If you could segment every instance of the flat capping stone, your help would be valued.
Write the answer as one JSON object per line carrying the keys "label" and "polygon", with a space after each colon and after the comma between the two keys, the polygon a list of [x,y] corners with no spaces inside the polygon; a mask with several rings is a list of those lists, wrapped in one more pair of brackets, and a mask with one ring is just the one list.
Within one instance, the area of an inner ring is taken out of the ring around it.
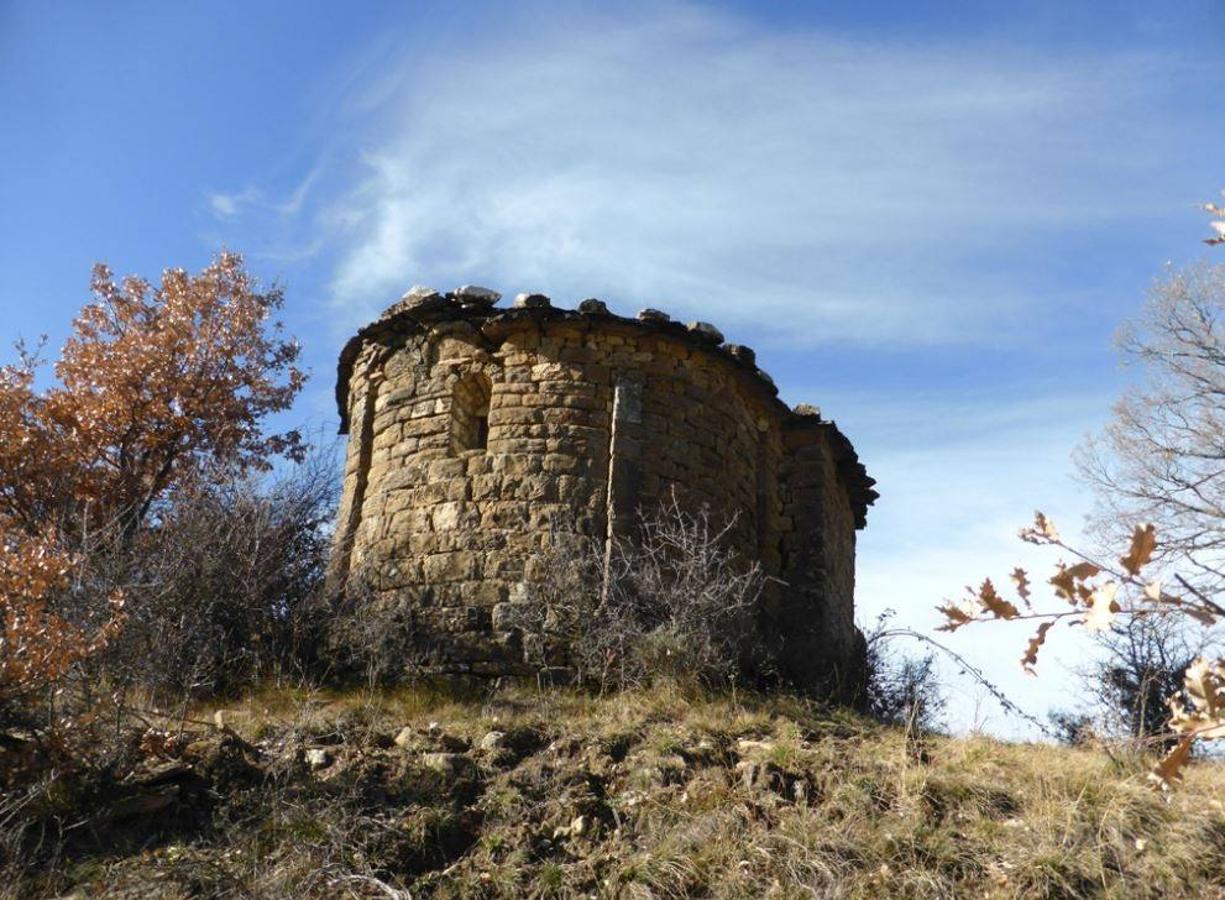
{"label": "flat capping stone", "polygon": [[392,305],[379,319],[360,329],[343,347],[338,363],[335,393],[340,424],[338,434],[349,434],[348,391],[355,364],[367,342],[382,345],[390,353],[403,344],[407,336],[423,333],[445,322],[464,321],[478,328],[488,341],[498,343],[514,332],[533,327],[542,329],[563,324],[594,331],[662,335],[720,360],[737,372],[743,384],[762,399],[791,441],[806,441],[801,432],[814,431],[809,439],[828,439],[838,470],[853,504],[857,529],[865,526],[867,509],[880,495],[872,488],[876,481],[868,476],[849,439],[833,423],[809,412],[804,403],[794,410],[778,398],[778,390],[770,376],[758,367],[751,348],[712,342],[711,335],[666,317],[630,318],[608,312],[605,305],[585,301],[578,310],[566,310],[548,305],[533,305],[506,309],[444,300],[443,307],[428,302],[424,308],[410,309],[403,301]]}

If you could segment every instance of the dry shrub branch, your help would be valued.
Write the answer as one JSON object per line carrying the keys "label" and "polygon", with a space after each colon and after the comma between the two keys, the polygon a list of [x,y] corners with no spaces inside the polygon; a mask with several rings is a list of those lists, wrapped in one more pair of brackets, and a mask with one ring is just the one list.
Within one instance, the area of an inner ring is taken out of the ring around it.
{"label": "dry shrub branch", "polygon": [[[527,640],[536,647],[541,665],[566,661],[580,680],[604,688],[624,689],[644,684],[654,676],[679,676],[710,684],[724,684],[751,674],[762,675],[760,600],[767,580],[759,564],[739,559],[729,539],[737,524],[735,515],[720,524],[706,506],[690,511],[674,493],[654,511],[640,514],[636,537],[616,539],[610,545],[578,534],[558,535],[542,566],[543,576],[531,585],[535,620],[528,628]],[[558,655],[556,647],[572,647],[568,660]]]}

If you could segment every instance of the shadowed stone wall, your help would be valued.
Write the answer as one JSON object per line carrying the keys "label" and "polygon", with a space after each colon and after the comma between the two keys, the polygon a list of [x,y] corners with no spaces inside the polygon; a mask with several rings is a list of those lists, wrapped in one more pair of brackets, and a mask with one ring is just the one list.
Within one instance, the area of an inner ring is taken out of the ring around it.
{"label": "shadowed stone wall", "polygon": [[739,550],[781,580],[763,600],[763,628],[771,633],[784,675],[812,687],[856,667],[861,641],[853,625],[854,537],[876,495],[848,440],[812,407],[787,408],[748,348],[725,344],[719,331],[706,323],[683,325],[652,309],[631,320],[611,315],[600,301],[586,300],[574,311],[558,310],[542,295],[519,295],[512,309],[499,309],[495,292],[468,286],[446,295],[416,287],[350,341],[342,352],[336,393],[344,432],[350,434],[333,572],[339,582],[358,567],[372,579],[380,600],[404,610],[431,671],[482,675],[529,674],[520,627],[538,557],[557,531],[630,535],[638,512],[656,507],[674,488],[685,504],[709,504],[718,515],[738,514],[734,539]]}

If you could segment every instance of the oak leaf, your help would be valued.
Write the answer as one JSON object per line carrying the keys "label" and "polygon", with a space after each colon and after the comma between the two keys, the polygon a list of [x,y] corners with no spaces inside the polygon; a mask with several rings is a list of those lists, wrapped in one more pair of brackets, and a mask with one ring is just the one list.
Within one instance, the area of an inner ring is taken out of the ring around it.
{"label": "oak leaf", "polygon": [[1189,759],[1193,740],[1189,737],[1184,737],[1155,765],[1148,775],[1148,780],[1161,790],[1169,790],[1178,782],[1182,780],[1181,770]]}
{"label": "oak leaf", "polygon": [[948,601],[942,606],[937,607],[938,611],[945,616],[946,620],[945,624],[938,627],[936,630],[952,632],[958,628],[973,621],[975,617],[953,601]]}
{"label": "oak leaf", "polygon": [[1054,621],[1045,621],[1040,624],[1034,636],[1029,640],[1026,651],[1021,661],[1022,668],[1028,675],[1036,675],[1034,668],[1037,662],[1038,651],[1044,643],[1047,631],[1054,625]]}
{"label": "oak leaf", "polygon": [[1156,529],[1152,523],[1135,527],[1128,553],[1119,560],[1128,573],[1134,577],[1138,575],[1143,566],[1149,562],[1156,546]]}
{"label": "oak leaf", "polygon": [[1110,626],[1116,613],[1120,612],[1120,607],[1115,598],[1119,584],[1113,582],[1108,582],[1093,592],[1088,602],[1089,611],[1083,622],[1089,631],[1098,632],[1107,630]]}
{"label": "oak leaf", "polygon": [[1083,561],[1070,566],[1060,563],[1057,567],[1056,575],[1049,579],[1049,583],[1055,588],[1056,595],[1069,601],[1072,605],[1076,605],[1077,599],[1087,603],[1092,591],[1086,587],[1083,582],[1101,573],[1100,568],[1091,563]]}
{"label": "oak leaf", "polygon": [[1040,544],[1057,543],[1060,539],[1059,534],[1052,521],[1041,511],[1035,511],[1034,524],[1021,529],[1019,535],[1025,542]]}
{"label": "oak leaf", "polygon": [[1007,620],[1020,616],[1019,610],[1010,602],[999,595],[995,587],[990,579],[985,579],[976,593],[973,589],[968,589],[985,611],[991,613],[995,618]]}
{"label": "oak leaf", "polygon": [[1027,608],[1033,608],[1030,602],[1031,594],[1030,587],[1031,583],[1025,570],[1021,567],[1017,567],[1009,574],[1012,580],[1020,597],[1025,604]]}

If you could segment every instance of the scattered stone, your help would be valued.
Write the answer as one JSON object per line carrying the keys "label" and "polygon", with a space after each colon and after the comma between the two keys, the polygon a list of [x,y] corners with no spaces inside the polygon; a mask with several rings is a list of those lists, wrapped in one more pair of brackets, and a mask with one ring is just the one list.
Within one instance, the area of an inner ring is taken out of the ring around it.
{"label": "scattered stone", "polygon": [[551,306],[551,301],[549,297],[543,294],[531,293],[520,293],[514,298],[514,308],[547,308]]}
{"label": "scattered stone", "polygon": [[325,768],[331,764],[333,760],[332,756],[326,749],[320,748],[312,748],[305,751],[304,757],[306,764],[313,770],[317,770]]}
{"label": "scattered stone", "polygon": [[798,415],[808,417],[815,417],[819,418],[821,414],[820,408],[808,403],[799,403],[794,406],[793,412]]}
{"label": "scattered stone", "polygon": [[746,739],[737,740],[737,748],[740,753],[763,752],[767,752],[773,749],[775,745],[770,741],[762,741]]}
{"label": "scattered stone", "polygon": [[760,776],[761,764],[754,761],[745,760],[737,763],[735,768],[744,787],[751,788],[758,782]]}
{"label": "scattered stone", "polygon": [[571,821],[568,826],[559,826],[554,829],[552,835],[553,840],[563,839],[569,837],[581,837],[587,830],[588,824],[585,816],[580,815]]}
{"label": "scattered stone", "polygon": [[492,751],[500,749],[505,745],[505,733],[497,730],[488,732],[479,743],[480,749],[484,751]]}
{"label": "scattered stone", "polygon": [[724,349],[736,360],[746,365],[752,366],[756,366],[756,358],[755,351],[748,347],[742,345],[730,344]]}
{"label": "scattered stone", "polygon": [[689,331],[694,334],[715,345],[722,344],[724,340],[724,335],[717,327],[710,323],[698,321],[689,323],[686,327]]}
{"label": "scattered stone", "polygon": [[491,289],[474,285],[463,285],[454,291],[453,295],[459,302],[465,306],[488,308],[496,304],[501,298],[501,294]]}
{"label": "scattered stone", "polygon": [[580,302],[578,308],[581,313],[592,315],[609,315],[609,310],[606,304],[601,300],[594,298],[588,298]]}
{"label": "scattered stone", "polygon": [[443,308],[448,305],[447,298],[432,288],[419,285],[413,287],[403,295],[400,301],[391,308],[389,312],[409,311],[418,312],[427,312]]}
{"label": "scattered stone", "polygon": [[652,308],[645,308],[636,315],[639,321],[655,324],[666,324],[671,322],[671,317],[666,313],[660,310]]}
{"label": "scattered stone", "polygon": [[456,778],[470,774],[475,770],[475,765],[472,760],[460,753],[427,753],[422,756],[422,763],[427,767],[447,777]]}

